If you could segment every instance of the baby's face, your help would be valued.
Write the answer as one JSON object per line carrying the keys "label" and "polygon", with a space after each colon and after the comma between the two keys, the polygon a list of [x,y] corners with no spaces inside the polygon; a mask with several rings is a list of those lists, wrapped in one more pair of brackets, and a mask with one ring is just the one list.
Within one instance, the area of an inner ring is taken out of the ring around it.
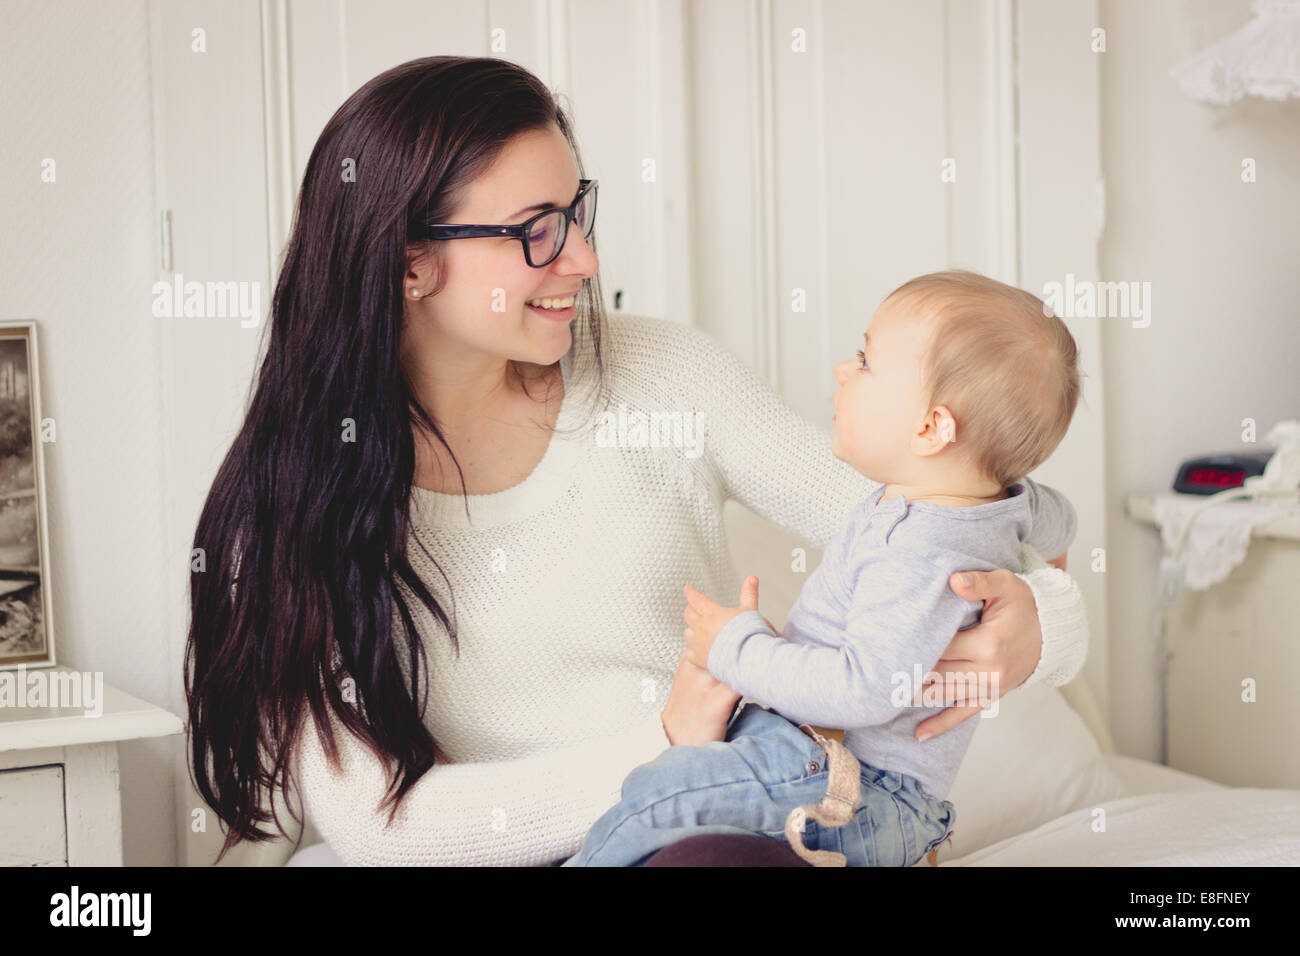
{"label": "baby's face", "polygon": [[835,366],[835,374],[840,386],[834,398],[835,410],[832,452],[871,479],[884,483],[905,483],[907,466],[916,457],[910,449],[910,440],[925,427],[926,402],[920,392],[923,359],[929,338],[928,323],[899,312],[894,305],[884,305],[876,312],[864,338],[865,367],[861,352]]}

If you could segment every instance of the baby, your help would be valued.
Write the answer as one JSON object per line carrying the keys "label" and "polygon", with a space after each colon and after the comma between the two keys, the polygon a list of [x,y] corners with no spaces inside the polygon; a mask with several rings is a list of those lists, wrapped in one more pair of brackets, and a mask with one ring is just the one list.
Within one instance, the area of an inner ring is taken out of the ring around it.
{"label": "baby", "polygon": [[[779,635],[757,611],[754,580],[747,581],[741,608],[724,608],[687,586],[686,638],[695,662],[745,698],[720,742],[672,747],[626,776],[620,802],[597,821],[568,866],[638,866],[658,849],[701,833],[755,833],[785,841],[813,865],[912,866],[952,833],[956,808],[945,798],[977,724],[971,719],[922,743],[913,738],[916,726],[942,708],[942,695],[921,685],[956,632],[978,624],[983,604],[958,597],[947,584],[957,570],[1021,570],[1021,547],[1027,543],[1044,556],[1063,555],[1075,534],[1075,512],[1063,495],[1025,476],[1049,456],[1068,430],[1080,392],[1076,345],[1064,323],[1031,294],[971,272],[951,271],[914,278],[891,293],[877,309],[857,357],[838,364],[832,453],[881,485],[856,507],[807,580]],[[966,701],[986,703],[998,694],[983,675],[967,674]]]}

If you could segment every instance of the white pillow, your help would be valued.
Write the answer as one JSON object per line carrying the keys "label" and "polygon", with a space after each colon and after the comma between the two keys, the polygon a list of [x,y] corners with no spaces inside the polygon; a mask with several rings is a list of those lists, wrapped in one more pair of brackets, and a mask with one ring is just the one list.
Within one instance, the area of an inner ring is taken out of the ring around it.
{"label": "white pillow", "polygon": [[1069,812],[1124,796],[1123,785],[1105,762],[1094,737],[1057,688],[1042,682],[1014,690],[999,700],[997,717],[973,716],[978,725],[947,797],[956,807],[951,841],[940,846],[937,862],[958,858],[1013,835],[1025,832]]}

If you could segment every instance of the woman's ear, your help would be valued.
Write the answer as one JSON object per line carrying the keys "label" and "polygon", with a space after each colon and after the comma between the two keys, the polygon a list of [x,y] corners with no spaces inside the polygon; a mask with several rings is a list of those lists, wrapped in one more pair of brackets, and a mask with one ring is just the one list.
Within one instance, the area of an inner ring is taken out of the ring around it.
{"label": "woman's ear", "polygon": [[440,278],[440,260],[428,241],[417,243],[407,243],[406,248],[407,264],[406,281],[416,283],[422,290],[435,288]]}

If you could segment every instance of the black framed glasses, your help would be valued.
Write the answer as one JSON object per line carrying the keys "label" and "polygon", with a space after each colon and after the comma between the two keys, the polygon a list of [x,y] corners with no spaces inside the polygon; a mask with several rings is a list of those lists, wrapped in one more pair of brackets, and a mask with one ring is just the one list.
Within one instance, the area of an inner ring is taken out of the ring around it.
{"label": "black framed glasses", "polygon": [[577,223],[584,239],[588,238],[593,230],[596,212],[597,180],[580,180],[579,190],[572,205],[566,209],[546,210],[517,225],[416,224],[408,234],[411,239],[442,240],[485,237],[513,237],[521,241],[527,263],[534,268],[542,268],[554,260],[562,251],[572,222]]}

